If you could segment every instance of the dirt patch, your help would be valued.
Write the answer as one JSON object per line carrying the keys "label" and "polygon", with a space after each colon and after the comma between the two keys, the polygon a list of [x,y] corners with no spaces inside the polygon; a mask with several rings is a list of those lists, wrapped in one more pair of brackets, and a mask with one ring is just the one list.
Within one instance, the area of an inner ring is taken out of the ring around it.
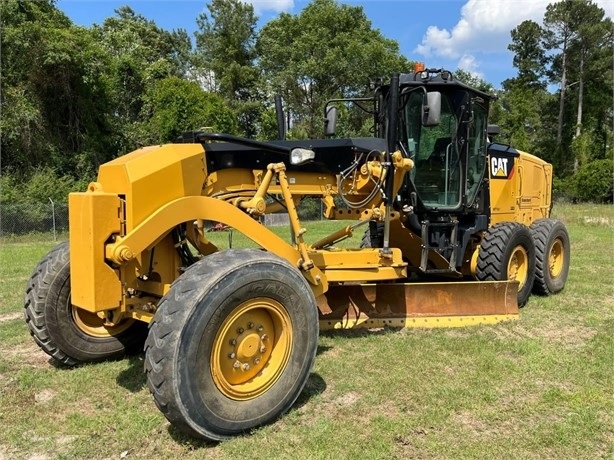
{"label": "dirt patch", "polygon": [[95,400],[96,396],[94,394],[92,398],[81,395],[79,399],[79,404],[73,408],[73,413],[81,414],[83,416],[87,418],[94,417],[100,415],[104,411],[111,412],[106,408],[101,408],[99,403]]}
{"label": "dirt patch", "polygon": [[487,423],[479,419],[473,414],[469,412],[464,411],[453,415],[452,420],[453,424],[459,425],[463,427],[467,430],[473,433],[478,434],[484,433],[488,432],[490,425]]}
{"label": "dirt patch", "polygon": [[501,411],[511,411],[520,406],[535,405],[539,403],[541,397],[541,393],[537,392],[529,392],[529,391],[520,393],[513,390],[508,390],[510,394],[506,394],[499,399],[497,403],[499,406]]}
{"label": "dirt patch", "polygon": [[35,453],[27,457],[27,460],[49,460],[52,458],[48,455],[43,453]]}
{"label": "dirt patch", "polygon": [[23,313],[19,312],[15,312],[17,313],[1,314],[0,315],[0,323],[11,321],[24,318],[23,317]]}
{"label": "dirt patch", "polygon": [[46,368],[51,366],[50,361],[50,357],[45,353],[31,340],[3,350],[3,356],[8,361],[17,361],[23,366],[21,367],[27,366],[41,368]]}
{"label": "dirt patch", "polygon": [[333,404],[337,405],[341,407],[349,406],[355,403],[360,399],[360,395],[354,392],[350,392],[340,396],[333,401]]}
{"label": "dirt patch", "polygon": [[3,276],[1,280],[0,279],[0,284],[5,284],[3,283],[10,284],[25,284],[29,277],[25,275],[18,275],[16,276]]}
{"label": "dirt patch", "polygon": [[520,324],[514,324],[513,326],[507,325],[503,325],[496,327],[488,332],[492,331],[498,339],[505,340],[516,339],[520,340],[533,339],[537,338],[537,334],[535,330],[529,330],[524,327]]}
{"label": "dirt patch", "polygon": [[405,436],[401,435],[398,435],[393,438],[395,444],[396,458],[405,458],[417,460],[421,460],[427,458],[421,448],[415,445],[416,442],[413,435],[409,435]]}
{"label": "dirt patch", "polygon": [[597,332],[596,329],[579,326],[562,326],[554,328],[540,328],[540,335],[552,342],[556,342],[567,348],[575,349],[580,348],[587,342],[595,336]]}
{"label": "dirt patch", "polygon": [[520,325],[510,328],[496,328],[495,333],[496,337],[503,340],[516,339],[520,340],[531,339],[545,339],[550,343],[554,343],[567,349],[578,349],[585,345],[597,333],[596,329],[582,326],[567,326],[561,325],[543,326],[539,328],[528,329]]}
{"label": "dirt patch", "polygon": [[14,457],[11,455],[9,455],[9,450],[6,446],[2,445],[0,445],[0,460],[9,460],[7,459]]}
{"label": "dirt patch", "polygon": [[614,220],[611,219],[607,217],[593,216],[585,216],[581,219],[585,224],[602,225],[608,227],[614,227]]}
{"label": "dirt patch", "polygon": [[518,424],[514,422],[514,416],[504,420],[492,421],[488,421],[481,419],[475,414],[468,411],[462,411],[455,414],[450,418],[452,423],[462,427],[470,433],[478,437],[491,439],[502,436],[505,432],[505,436],[512,436],[518,432]]}
{"label": "dirt patch", "polygon": [[53,400],[56,395],[56,392],[50,389],[44,389],[41,391],[36,393],[34,397],[37,404],[46,404]]}
{"label": "dirt patch", "polygon": [[[357,392],[351,391],[340,394],[336,394],[333,385],[330,385],[318,396],[322,398],[314,404],[306,404],[297,409],[301,413],[304,415],[302,422],[307,426],[311,426],[321,414],[325,414],[333,419],[341,416],[340,414],[346,411],[353,410],[352,407],[358,403],[362,396]],[[355,423],[359,424],[363,422],[368,423],[375,414],[373,410],[370,414],[356,414]]]}
{"label": "dirt patch", "polygon": [[332,393],[328,387],[327,390],[322,395],[324,398],[323,402],[318,404],[319,408],[322,412],[333,416],[345,408],[353,405],[360,399],[360,395],[355,392],[350,392],[339,395],[331,399]]}

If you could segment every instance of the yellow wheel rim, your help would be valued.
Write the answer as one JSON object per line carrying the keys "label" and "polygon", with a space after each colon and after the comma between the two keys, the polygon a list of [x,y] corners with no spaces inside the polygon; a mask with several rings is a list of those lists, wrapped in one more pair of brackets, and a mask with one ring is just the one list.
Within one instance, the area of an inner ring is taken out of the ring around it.
{"label": "yellow wheel rim", "polygon": [[561,275],[562,269],[563,271],[564,259],[563,244],[560,239],[556,239],[553,243],[550,249],[548,256],[548,267],[551,278],[556,278]]}
{"label": "yellow wheel rim", "polygon": [[292,324],[287,311],[279,302],[268,298],[255,298],[244,302],[232,311],[222,324],[214,339],[210,360],[212,377],[219,390],[230,399],[245,400],[254,398],[266,392],[279,378],[287,364],[292,346]]}
{"label": "yellow wheel rim", "polygon": [[90,336],[94,337],[103,338],[115,336],[125,331],[133,324],[135,320],[131,318],[124,319],[116,324],[110,324],[103,318],[94,313],[72,306],[72,316],[75,324],[81,331]]}
{"label": "yellow wheel rim", "polygon": [[527,251],[521,246],[516,246],[511,255],[507,268],[508,280],[515,280],[519,282],[519,291],[522,289],[526,282],[528,274],[528,269],[529,261]]}

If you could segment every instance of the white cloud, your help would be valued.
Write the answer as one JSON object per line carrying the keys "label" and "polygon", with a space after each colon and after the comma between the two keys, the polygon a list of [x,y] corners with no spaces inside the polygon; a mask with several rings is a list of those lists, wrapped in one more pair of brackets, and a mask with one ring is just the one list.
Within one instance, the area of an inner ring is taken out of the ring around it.
{"label": "white cloud", "polygon": [[458,63],[457,68],[464,70],[469,73],[478,78],[484,79],[484,74],[478,70],[480,66],[480,62],[476,58],[476,57],[472,55],[467,54],[460,57]]}
{"label": "white cloud", "polygon": [[592,2],[596,4],[605,11],[605,15],[611,19],[614,15],[614,3],[610,0],[595,0]]}
{"label": "white cloud", "polygon": [[451,30],[441,29],[436,26],[430,26],[427,30],[420,45],[414,51],[427,57],[432,56],[456,59],[466,54],[478,51],[483,52],[496,52],[506,48],[510,40],[510,31],[523,21],[527,19],[538,21],[542,18],[546,7],[550,0],[524,0],[504,1],[470,0],[461,8],[461,18]]}
{"label": "white cloud", "polygon": [[294,0],[246,0],[246,3],[251,3],[253,6],[256,13],[261,13],[265,11],[271,11],[278,12],[287,11],[291,10],[294,6]]}
{"label": "white cloud", "polygon": [[[413,51],[427,58],[434,58],[459,61],[457,66],[478,76],[480,64],[476,56],[505,52],[511,41],[510,32],[522,22],[529,19],[541,23],[547,6],[553,0],[468,0],[461,9],[460,18],[454,27],[449,30],[432,25],[427,28],[421,43]],[[614,2],[610,0],[594,0],[595,4],[604,9],[606,16],[612,17],[614,10]]]}

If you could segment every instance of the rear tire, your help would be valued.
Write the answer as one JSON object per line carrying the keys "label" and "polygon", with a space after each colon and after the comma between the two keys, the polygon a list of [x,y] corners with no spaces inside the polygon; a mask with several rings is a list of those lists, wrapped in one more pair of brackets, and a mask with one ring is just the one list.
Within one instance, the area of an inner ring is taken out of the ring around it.
{"label": "rear tire", "polygon": [[38,264],[28,282],[25,297],[24,314],[30,333],[39,347],[57,361],[65,365],[72,366],[82,363],[95,362],[123,357],[127,353],[141,351],[145,339],[146,325],[131,319],[125,319],[117,325],[110,327],[104,326],[103,320],[93,313],[74,307],[71,303],[69,252],[68,242],[64,242],[52,249]]}
{"label": "rear tire", "polygon": [[360,248],[383,248],[384,230],[384,225],[382,222],[370,221],[369,223],[369,227],[364,233],[361,241]]}
{"label": "rear tire", "polygon": [[189,435],[215,441],[226,439],[275,420],[292,406],[305,386],[315,358],[318,336],[318,316],[315,298],[309,284],[295,267],[275,255],[258,250],[242,249],[225,251],[208,256],[193,265],[174,282],[170,290],[162,300],[151,324],[146,346],[145,364],[148,386],[158,407],[170,422]]}
{"label": "rear tire", "polygon": [[539,219],[532,224],[530,228],[536,247],[536,274],[533,286],[533,292],[542,295],[549,295],[562,291],[567,280],[570,262],[570,242],[568,233],[564,224],[558,220],[548,219]]}
{"label": "rear tire", "polygon": [[535,276],[535,247],[529,229],[524,225],[514,222],[502,222],[496,224],[487,230],[480,246],[477,267],[477,279],[483,281],[496,281],[515,280],[519,281],[518,300],[518,306],[524,306],[530,296]]}

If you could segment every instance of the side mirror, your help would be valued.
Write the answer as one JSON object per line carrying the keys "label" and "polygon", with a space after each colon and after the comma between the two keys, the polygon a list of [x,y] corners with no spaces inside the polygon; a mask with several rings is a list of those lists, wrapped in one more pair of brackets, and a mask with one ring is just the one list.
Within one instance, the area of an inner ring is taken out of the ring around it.
{"label": "side mirror", "polygon": [[488,124],[487,127],[487,134],[489,137],[493,137],[500,134],[500,128],[498,125],[492,124]]}
{"label": "side mirror", "polygon": [[440,125],[441,105],[441,93],[435,91],[426,93],[423,101],[422,110],[422,125],[425,127],[432,127]]}
{"label": "side mirror", "polygon": [[336,132],[337,110],[336,106],[331,106],[326,108],[325,117],[325,136],[333,136]]}

